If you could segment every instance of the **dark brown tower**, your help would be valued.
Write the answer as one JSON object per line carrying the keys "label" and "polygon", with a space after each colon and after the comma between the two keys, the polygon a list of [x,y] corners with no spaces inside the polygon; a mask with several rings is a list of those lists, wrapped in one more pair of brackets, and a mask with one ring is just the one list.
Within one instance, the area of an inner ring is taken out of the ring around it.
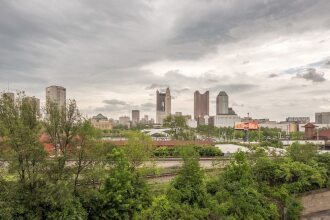
{"label": "dark brown tower", "polygon": [[203,94],[202,95],[199,91],[195,91],[194,96],[194,116],[195,120],[199,120],[198,119],[207,115],[208,117],[209,113],[209,91],[207,91]]}

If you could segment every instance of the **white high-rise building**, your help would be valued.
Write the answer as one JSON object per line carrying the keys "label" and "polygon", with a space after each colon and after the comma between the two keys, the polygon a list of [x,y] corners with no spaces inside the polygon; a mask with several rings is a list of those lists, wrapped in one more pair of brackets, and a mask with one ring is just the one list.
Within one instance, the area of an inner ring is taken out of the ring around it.
{"label": "white high-rise building", "polygon": [[219,128],[222,127],[233,127],[237,122],[241,122],[241,118],[239,116],[235,115],[216,115],[215,117],[214,115],[213,124],[214,126]]}
{"label": "white high-rise building", "polygon": [[229,114],[228,105],[229,99],[227,94],[225,93],[227,92],[221,91],[218,95],[216,101],[216,114],[219,115],[225,115]]}
{"label": "white high-rise building", "polygon": [[48,102],[51,102],[56,104],[60,107],[66,107],[66,90],[64,87],[58,86],[54,86],[54,85],[46,88],[46,101],[48,105]]}

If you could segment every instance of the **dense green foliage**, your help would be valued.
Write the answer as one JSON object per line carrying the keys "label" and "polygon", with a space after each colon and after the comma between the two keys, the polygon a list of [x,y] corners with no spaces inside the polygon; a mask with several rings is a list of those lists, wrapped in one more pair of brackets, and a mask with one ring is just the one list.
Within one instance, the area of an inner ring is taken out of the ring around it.
{"label": "dense green foliage", "polygon": [[317,146],[312,144],[308,144],[302,145],[296,142],[287,148],[287,149],[288,154],[293,160],[306,163],[316,156],[317,154],[318,147]]}
{"label": "dense green foliage", "polygon": [[[47,117],[43,120],[38,119],[35,103],[28,101],[22,93],[16,101],[5,98],[0,98],[0,151],[8,163],[0,168],[0,219],[188,219],[280,219],[284,216],[288,219],[299,219],[302,207],[298,198],[299,193],[330,186],[330,154],[318,154],[316,146],[310,144],[304,145],[296,143],[288,148],[286,157],[268,158],[261,148],[269,144],[255,146],[256,150],[253,155],[239,152],[223,170],[215,173],[210,177],[206,176],[199,163],[199,156],[218,156],[222,154],[217,147],[185,146],[174,148],[153,148],[150,137],[140,132],[124,132],[128,139],[127,146],[115,147],[108,143],[101,142],[101,134],[91,126],[90,122],[81,117],[74,101],[69,101],[65,109],[55,105],[47,105]],[[155,196],[145,175],[145,161],[149,162],[152,156],[182,156],[183,163],[176,177],[167,185],[165,190],[159,192]],[[46,152],[43,144],[51,144],[55,151]],[[263,139],[274,145],[278,144],[274,130],[274,139]],[[201,133],[208,127],[199,127]],[[40,136],[46,136],[46,140],[41,140]]]}
{"label": "dense green foliage", "polygon": [[199,165],[197,152],[192,148],[185,148],[182,152],[183,160],[184,162],[179,174],[170,185],[165,195],[163,195],[154,198],[153,202],[150,208],[142,212],[141,219],[205,219],[209,216],[209,210],[207,207],[208,196],[206,190],[204,178],[204,174]]}
{"label": "dense green foliage", "polygon": [[248,162],[244,153],[240,152],[235,156],[235,160],[227,167],[222,175],[207,187],[212,196],[212,204],[213,214],[219,218],[224,216],[229,219],[278,219],[279,214],[277,210],[276,204],[259,191],[255,181],[254,182],[252,172],[253,168]]}
{"label": "dense green foliage", "polygon": [[132,219],[136,213],[146,208],[150,202],[150,195],[145,181],[139,173],[135,169],[133,164],[129,162],[129,161],[123,150],[114,149],[108,159],[109,163],[112,167],[111,171],[105,181],[104,188],[97,193],[97,198],[89,204],[95,211],[89,215],[91,219]]}

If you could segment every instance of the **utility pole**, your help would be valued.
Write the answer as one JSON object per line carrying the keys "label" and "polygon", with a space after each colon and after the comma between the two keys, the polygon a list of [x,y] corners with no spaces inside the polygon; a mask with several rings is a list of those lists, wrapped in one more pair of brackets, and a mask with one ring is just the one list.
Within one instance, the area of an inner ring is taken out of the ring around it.
{"label": "utility pole", "polygon": [[[246,130],[246,134],[247,142],[251,142],[249,140],[249,124],[248,125],[248,126]],[[250,115],[248,111],[247,115],[248,119],[248,124],[249,122],[250,124]]]}

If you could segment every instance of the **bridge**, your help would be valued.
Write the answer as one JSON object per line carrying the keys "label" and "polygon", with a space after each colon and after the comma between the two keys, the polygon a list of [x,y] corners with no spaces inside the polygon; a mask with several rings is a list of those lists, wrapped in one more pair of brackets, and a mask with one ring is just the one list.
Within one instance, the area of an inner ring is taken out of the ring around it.
{"label": "bridge", "polygon": [[301,200],[304,207],[301,218],[303,220],[330,220],[330,190],[329,188],[327,189],[322,189],[309,192],[302,195]]}

